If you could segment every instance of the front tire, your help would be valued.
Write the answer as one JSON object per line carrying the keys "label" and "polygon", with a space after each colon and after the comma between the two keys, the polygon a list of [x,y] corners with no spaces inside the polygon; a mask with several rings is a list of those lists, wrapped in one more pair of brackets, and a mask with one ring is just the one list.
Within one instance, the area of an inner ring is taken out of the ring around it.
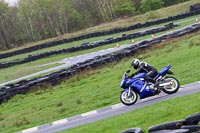
{"label": "front tire", "polygon": [[138,98],[138,96],[136,92],[132,91],[130,92],[130,96],[128,96],[128,92],[126,91],[122,91],[120,95],[120,101],[125,105],[129,106],[135,104]]}
{"label": "front tire", "polygon": [[171,82],[172,84],[168,86],[164,86],[163,88],[163,92],[165,92],[167,94],[171,94],[176,93],[179,89],[180,85],[179,81],[174,77],[171,76],[167,77],[164,79],[167,80]]}

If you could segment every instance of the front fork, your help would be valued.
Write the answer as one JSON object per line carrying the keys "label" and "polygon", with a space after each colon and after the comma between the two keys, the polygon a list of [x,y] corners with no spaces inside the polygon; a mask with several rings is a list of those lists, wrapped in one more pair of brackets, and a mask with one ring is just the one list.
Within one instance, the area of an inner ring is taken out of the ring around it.
{"label": "front fork", "polygon": [[131,87],[129,85],[128,94],[128,98],[130,95],[131,91]]}

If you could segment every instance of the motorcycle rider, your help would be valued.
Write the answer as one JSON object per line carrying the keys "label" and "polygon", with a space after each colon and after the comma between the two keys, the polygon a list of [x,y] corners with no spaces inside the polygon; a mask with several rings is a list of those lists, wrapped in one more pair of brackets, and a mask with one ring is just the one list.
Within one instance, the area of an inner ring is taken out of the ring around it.
{"label": "motorcycle rider", "polygon": [[131,75],[130,77],[132,77],[140,73],[145,72],[146,74],[144,77],[145,81],[153,83],[155,86],[155,90],[157,90],[157,86],[158,84],[153,78],[158,74],[157,69],[152,66],[149,64],[145,62],[143,62],[138,59],[134,59],[131,61],[131,65],[135,70],[136,68],[136,72]]}

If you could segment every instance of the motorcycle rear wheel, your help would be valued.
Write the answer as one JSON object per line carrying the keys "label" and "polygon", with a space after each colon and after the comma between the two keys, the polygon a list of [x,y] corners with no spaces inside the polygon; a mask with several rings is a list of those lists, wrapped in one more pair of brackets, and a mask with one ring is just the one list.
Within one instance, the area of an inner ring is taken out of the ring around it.
{"label": "motorcycle rear wheel", "polygon": [[164,91],[162,92],[165,92],[167,94],[171,94],[175,93],[179,90],[180,84],[178,80],[174,77],[170,76],[166,77],[165,80],[167,80],[171,82],[172,84],[169,86],[164,86],[162,90]]}
{"label": "motorcycle rear wheel", "polygon": [[120,101],[125,105],[129,106],[135,104],[138,98],[138,96],[136,92],[132,91],[131,91],[129,96],[128,97],[128,92],[126,91],[122,91],[120,95]]}

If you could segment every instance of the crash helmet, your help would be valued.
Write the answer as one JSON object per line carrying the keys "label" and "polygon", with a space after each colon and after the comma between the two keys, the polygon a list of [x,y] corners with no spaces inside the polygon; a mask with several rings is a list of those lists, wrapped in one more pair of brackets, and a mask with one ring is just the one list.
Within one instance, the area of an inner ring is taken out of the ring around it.
{"label": "crash helmet", "polygon": [[131,66],[135,69],[137,69],[139,67],[140,61],[139,59],[133,59],[131,63]]}

